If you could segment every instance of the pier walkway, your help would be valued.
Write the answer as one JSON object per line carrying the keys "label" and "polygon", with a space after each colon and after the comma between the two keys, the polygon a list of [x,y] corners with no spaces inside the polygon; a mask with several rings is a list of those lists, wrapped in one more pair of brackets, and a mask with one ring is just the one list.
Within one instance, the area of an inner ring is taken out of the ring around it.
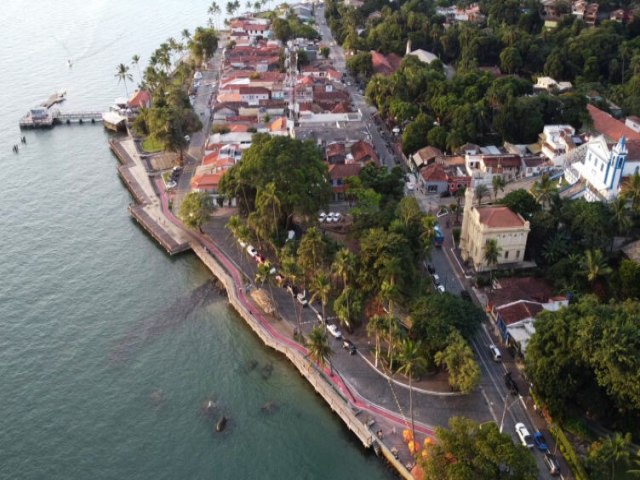
{"label": "pier walkway", "polygon": [[133,139],[129,137],[125,139],[110,140],[110,147],[120,162],[117,168],[120,177],[131,193],[137,204],[129,205],[129,211],[133,218],[171,255],[190,250],[189,237],[181,226],[177,226],[173,223],[168,221],[162,210],[156,188],[164,189],[162,185],[158,187],[154,185],[136,149]]}

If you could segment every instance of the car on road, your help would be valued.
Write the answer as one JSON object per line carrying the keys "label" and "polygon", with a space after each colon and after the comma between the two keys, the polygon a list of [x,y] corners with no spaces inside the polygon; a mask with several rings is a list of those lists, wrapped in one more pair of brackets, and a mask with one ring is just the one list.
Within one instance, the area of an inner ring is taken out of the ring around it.
{"label": "car on road", "polygon": [[501,353],[498,347],[493,344],[489,345],[489,350],[494,361],[496,362],[500,362],[502,358]]}
{"label": "car on road", "polygon": [[297,302],[298,301],[303,307],[307,307],[308,305],[308,301],[306,297],[306,292],[304,291],[300,292],[296,295]]}
{"label": "car on road", "polygon": [[335,212],[334,215],[334,222],[340,222],[342,218],[342,214],[339,212]]}
{"label": "car on road", "polygon": [[247,243],[240,239],[237,239],[238,242],[241,247],[241,248],[245,249],[247,247]]}
{"label": "car on road", "polygon": [[549,472],[552,476],[556,476],[560,474],[560,465],[556,457],[550,452],[546,452],[544,456],[543,460]]}
{"label": "car on road", "polygon": [[427,268],[428,273],[432,275],[436,273],[435,267],[431,264],[427,264],[426,268]]}
{"label": "car on road", "polygon": [[324,212],[320,212],[318,217],[318,221],[322,223],[323,221],[324,223],[327,218],[327,214]]}
{"label": "car on road", "polygon": [[546,442],[546,440],[542,432],[538,431],[536,431],[533,436],[533,441],[535,445],[539,450],[543,452],[547,452],[548,450],[548,446]]}
{"label": "car on road", "polygon": [[327,324],[327,329],[331,335],[337,339],[338,339],[342,338],[342,334],[338,327],[337,326],[333,324],[329,324],[328,326]]}
{"label": "car on road", "polygon": [[177,185],[178,184],[174,181],[172,180],[166,184],[167,189],[172,189],[176,187]]}
{"label": "car on road", "polygon": [[516,423],[515,428],[516,433],[522,444],[524,446],[531,449],[534,448],[533,439],[531,435],[526,427],[523,423],[519,422],[520,423]]}
{"label": "car on road", "polygon": [[517,384],[513,378],[511,376],[511,372],[507,372],[504,376],[505,385],[509,390],[512,395],[517,395],[519,394],[519,390]]}
{"label": "car on road", "polygon": [[246,247],[247,253],[248,253],[250,257],[255,258],[258,253],[256,248],[251,245],[249,245]]}
{"label": "car on road", "polygon": [[356,354],[357,350],[355,344],[349,340],[344,338],[343,343],[343,348],[349,351],[350,354],[352,355]]}
{"label": "car on road", "polygon": [[432,280],[434,284],[434,286],[436,286],[440,285],[440,279],[439,275],[434,273],[433,275],[432,273]]}
{"label": "car on road", "polygon": [[438,293],[443,294],[446,292],[445,287],[442,285],[437,285],[436,289]]}

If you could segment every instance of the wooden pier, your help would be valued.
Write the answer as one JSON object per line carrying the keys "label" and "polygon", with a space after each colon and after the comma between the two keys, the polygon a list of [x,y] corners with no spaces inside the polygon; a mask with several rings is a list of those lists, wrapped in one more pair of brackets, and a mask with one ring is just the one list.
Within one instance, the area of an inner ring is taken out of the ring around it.
{"label": "wooden pier", "polygon": [[60,92],[52,95],[38,106],[29,110],[25,116],[20,119],[19,126],[22,129],[49,129],[56,125],[69,125],[73,123],[84,124],[84,123],[95,124],[103,121],[103,113],[98,111],[89,111],[61,112],[57,109],[52,109],[53,106],[66,100],[66,92]]}

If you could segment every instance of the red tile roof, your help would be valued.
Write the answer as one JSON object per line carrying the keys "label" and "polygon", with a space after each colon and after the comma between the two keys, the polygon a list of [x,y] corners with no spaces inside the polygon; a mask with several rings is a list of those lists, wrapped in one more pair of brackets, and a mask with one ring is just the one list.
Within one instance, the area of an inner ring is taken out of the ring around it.
{"label": "red tile roof", "polygon": [[504,305],[495,309],[496,313],[500,315],[505,325],[510,325],[529,318],[533,318],[544,309],[540,303],[523,300],[509,305]]}
{"label": "red tile roof", "polygon": [[325,150],[327,158],[328,157],[330,157],[338,155],[345,155],[345,145],[342,143],[332,143],[328,145],[327,145]]}
{"label": "red tile roof", "polygon": [[520,167],[521,163],[520,156],[516,155],[499,155],[495,156],[483,156],[482,160],[485,166],[493,168],[516,168]]}
{"label": "red tile roof", "polygon": [[150,105],[151,101],[151,96],[149,92],[145,90],[136,90],[132,95],[128,101],[129,107],[136,108],[146,108]]}
{"label": "red tile roof", "polygon": [[217,189],[221,178],[225,172],[224,170],[212,174],[208,174],[196,175],[192,178],[191,183],[192,188],[206,190]]}
{"label": "red tile roof", "polygon": [[521,216],[515,213],[505,206],[485,206],[483,207],[476,207],[480,217],[480,222],[490,228],[515,228],[524,226],[525,221]]}
{"label": "red tile roof", "polygon": [[395,72],[399,67],[402,59],[397,55],[393,53],[386,55],[376,51],[372,50],[371,53],[373,69],[375,73],[379,73],[385,75],[389,75]]}
{"label": "red tile roof", "polygon": [[239,86],[239,91],[240,95],[255,94],[265,94],[269,95],[270,94],[270,90],[264,87],[254,86],[241,86],[240,88]]}
{"label": "red tile roof", "polygon": [[489,304],[494,308],[521,300],[525,300],[542,303],[548,302],[549,298],[552,294],[553,290],[543,279],[532,277],[512,277],[499,280],[499,288],[495,289],[488,293]]}
{"label": "red tile roof", "polygon": [[621,121],[616,119],[609,114],[588,103],[587,108],[593,123],[593,130],[604,135],[610,142],[617,143],[623,135],[626,139],[626,143],[629,154],[628,158],[635,161],[640,160],[640,134],[627,126]]}
{"label": "red tile roof", "polygon": [[360,172],[362,168],[362,165],[358,163],[352,163],[348,164],[333,164],[329,165],[329,173],[332,179],[344,179],[353,176],[357,176]]}
{"label": "red tile roof", "polygon": [[443,155],[443,152],[437,148],[432,146],[426,146],[415,153],[426,163],[427,161]]}
{"label": "red tile roof", "polygon": [[420,174],[425,182],[436,182],[440,181],[447,182],[448,180],[448,176],[444,169],[442,165],[434,163],[420,170]]}
{"label": "red tile roof", "polygon": [[361,140],[354,143],[351,147],[351,153],[353,157],[356,162],[363,162],[372,161],[378,165],[378,158],[372,145],[367,142]]}
{"label": "red tile roof", "polygon": [[286,117],[279,117],[279,118],[270,123],[269,130],[273,132],[278,131],[282,131],[287,129],[287,122]]}

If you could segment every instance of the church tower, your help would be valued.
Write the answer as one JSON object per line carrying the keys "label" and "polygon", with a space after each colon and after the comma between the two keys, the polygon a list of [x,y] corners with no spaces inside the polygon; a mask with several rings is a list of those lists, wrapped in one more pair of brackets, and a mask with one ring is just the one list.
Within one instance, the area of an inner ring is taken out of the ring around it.
{"label": "church tower", "polygon": [[616,145],[612,148],[606,170],[604,182],[607,188],[609,198],[611,199],[616,196],[619,190],[623,172],[628,153],[625,137],[623,135]]}

